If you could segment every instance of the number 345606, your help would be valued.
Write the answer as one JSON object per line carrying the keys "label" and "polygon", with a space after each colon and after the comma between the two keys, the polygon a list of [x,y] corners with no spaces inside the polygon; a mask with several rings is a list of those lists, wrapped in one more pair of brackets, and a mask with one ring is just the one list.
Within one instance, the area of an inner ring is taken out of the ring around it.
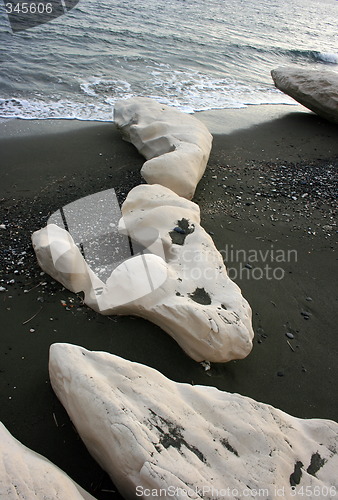
{"label": "number 345606", "polygon": [[9,3],[5,3],[6,13],[11,14],[15,13],[20,14],[20,13],[25,14],[36,14],[34,13],[40,14],[44,13],[51,14],[53,11],[53,7],[52,3],[35,3],[19,2],[15,4]]}

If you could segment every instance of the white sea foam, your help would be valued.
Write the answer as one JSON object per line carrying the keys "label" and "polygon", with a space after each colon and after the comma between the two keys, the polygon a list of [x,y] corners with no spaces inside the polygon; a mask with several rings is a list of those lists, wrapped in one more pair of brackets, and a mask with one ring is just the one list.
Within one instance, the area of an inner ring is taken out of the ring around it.
{"label": "white sea foam", "polygon": [[128,71],[131,81],[94,76],[79,82],[81,92],[73,95],[75,99],[60,97],[52,97],[47,100],[39,99],[34,96],[30,99],[14,98],[0,100],[0,117],[30,119],[47,119],[51,118],[108,121],[112,121],[113,108],[117,100],[138,96],[150,97],[164,104],[172,106],[184,112],[189,113],[206,110],[230,108],[242,108],[248,105],[271,104],[289,104],[293,103],[292,99],[274,88],[272,84],[251,85],[237,81],[232,77],[218,78],[198,71],[175,69],[166,64],[149,64],[143,67],[143,81],[140,87],[139,75],[141,67],[138,71],[138,77],[133,80],[132,76],[138,68],[134,67],[134,73],[129,66]]}
{"label": "white sea foam", "polygon": [[81,83],[80,86],[81,90],[86,94],[93,97],[103,97],[108,94],[109,99],[109,94],[118,95],[122,98],[127,98],[131,97],[130,90],[131,92],[131,85],[127,81],[121,80],[107,79],[93,78]]}
{"label": "white sea foam", "polygon": [[113,117],[113,111],[111,106],[101,105],[95,105],[84,102],[76,102],[68,100],[49,101],[22,99],[0,99],[0,118],[38,119],[40,120],[49,119],[73,119],[95,121],[112,121]]}
{"label": "white sea foam", "polygon": [[319,52],[318,55],[318,59],[326,63],[333,64],[338,64],[338,53],[325,53]]}
{"label": "white sea foam", "polygon": [[[92,2],[86,2],[56,23],[51,23],[14,37],[6,29],[0,32],[1,46],[7,49],[3,51],[0,95],[10,99],[0,102],[0,117],[16,116],[23,118],[74,118],[90,120],[111,120],[112,107],[117,99],[139,96],[148,96],[187,112],[220,108],[239,108],[250,104],[291,103],[290,99],[274,89],[270,76],[270,69],[281,65],[298,64],[314,69],[327,66],[335,71],[338,59],[334,36],[337,30],[334,21],[338,6],[337,0],[317,2],[315,16],[309,1],[297,0],[301,4],[301,19],[291,13],[289,2],[269,1],[242,2],[239,10],[237,0],[207,0],[203,2],[165,2],[160,10],[154,0],[142,0],[142,9],[130,9],[127,2],[115,2],[112,9],[110,0],[100,0],[100,9]],[[332,4],[329,10],[326,2]]]}
{"label": "white sea foam", "polygon": [[157,79],[142,92],[134,90],[132,85],[127,82],[101,79],[97,79],[81,83],[83,94],[76,102],[69,99],[51,99],[47,101],[36,99],[22,99],[16,98],[0,99],[0,118],[41,119],[71,119],[101,121],[111,121],[113,117],[113,108],[117,100],[141,95],[152,98],[162,103],[176,108],[187,113],[206,110],[232,108],[242,108],[248,105],[271,104],[295,104],[291,99],[274,88],[258,86],[252,87],[229,81],[211,80],[203,81],[182,80],[177,75],[173,75],[170,80],[162,79]]}

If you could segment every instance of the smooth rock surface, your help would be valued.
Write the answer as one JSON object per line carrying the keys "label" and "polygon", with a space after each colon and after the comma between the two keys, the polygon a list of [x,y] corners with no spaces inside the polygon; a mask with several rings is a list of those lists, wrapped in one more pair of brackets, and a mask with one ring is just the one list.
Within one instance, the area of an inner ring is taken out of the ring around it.
{"label": "smooth rock surface", "polygon": [[131,191],[122,207],[123,218],[120,224],[121,231],[126,232],[144,251],[116,267],[105,284],[97,278],[86,263],[67,231],[51,224],[32,235],[33,244],[41,268],[73,292],[85,291],[85,304],[103,314],[124,314],[140,316],[155,323],[172,336],[190,357],[198,361],[224,362],[243,358],[249,354],[252,348],[253,331],[251,321],[251,308],[243,297],[239,288],[227,275],[223,261],[211,238],[200,225],[200,215],[198,205],[179,196],[167,188],[157,185],[139,185]]}
{"label": "smooth rock surface", "polygon": [[[200,213],[198,205],[177,195],[167,188],[157,185],[140,185],[130,191],[122,207],[121,232],[125,226],[130,237],[163,259],[168,267],[168,277],[162,288],[149,297],[147,318],[160,326],[172,336],[190,356],[198,361],[204,360],[220,362],[243,358],[251,352],[253,335],[251,321],[251,308],[242,295],[239,287],[228,277],[222,257],[215,247],[213,240],[200,225]],[[151,229],[158,235],[151,238]]]}
{"label": "smooth rock surface", "polygon": [[95,500],[93,496],[88,493],[73,481],[60,469],[45,458],[24,446],[11,435],[2,423],[0,423],[0,500],[34,499],[41,500]]}
{"label": "smooth rock surface", "polygon": [[331,122],[338,123],[338,73],[332,71],[316,70],[310,70],[294,67],[280,67],[271,71],[271,74],[276,87],[280,90],[293,98],[301,104]]}
{"label": "smooth rock surface", "polygon": [[337,482],[338,461],[337,457],[338,425],[333,421],[318,419],[305,420],[293,417],[273,407],[236,394],[222,392],[213,387],[188,385],[172,382],[154,369],[102,352],[91,352],[81,347],[65,344],[55,344],[51,346],[49,368],[52,385],[91,454],[108,473],[125,498],[146,498],[146,489],[150,489],[153,498],[185,498],[204,499],[253,497],[255,493],[265,499],[277,498],[276,490],[282,491],[279,496],[288,499],[296,497],[291,487],[302,488],[307,492],[307,498],[333,498]]}
{"label": "smooth rock surface", "polygon": [[181,196],[190,199],[194,196],[195,189],[205,170],[210,153],[212,141],[212,137],[205,125],[194,117],[169,107],[149,98],[134,97],[126,100],[120,100],[115,104],[114,115],[114,120],[126,140],[132,143],[147,160],[141,169],[141,173],[148,184],[160,184],[169,188]]}

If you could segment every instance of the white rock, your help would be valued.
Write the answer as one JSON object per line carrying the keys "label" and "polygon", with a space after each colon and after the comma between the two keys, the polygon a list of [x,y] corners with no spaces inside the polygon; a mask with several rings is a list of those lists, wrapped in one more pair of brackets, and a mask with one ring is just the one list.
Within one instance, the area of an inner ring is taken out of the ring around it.
{"label": "white rock", "polygon": [[153,498],[185,498],[204,499],[257,497],[267,499],[277,498],[276,491],[278,487],[281,496],[289,500],[295,496],[290,487],[297,486],[307,492],[307,498],[334,498],[338,471],[337,448],[338,425],[333,421],[318,419],[305,420],[293,417],[273,407],[236,394],[222,392],[213,387],[188,385],[172,382],[154,369],[102,352],[90,352],[81,347],[64,344],[53,344],[50,350],[50,376],[52,385],[91,454],[108,473],[117,487],[125,498],[147,498],[149,489]]}
{"label": "white rock", "polygon": [[75,244],[72,237],[68,232],[54,224],[50,224],[32,234],[32,241],[38,262],[43,271],[50,275],[61,283],[66,288],[75,293],[82,291],[86,291],[88,303],[96,303],[95,299],[96,295],[95,290],[101,290],[104,285],[100,279],[93,273],[83,258],[79,249]]}
{"label": "white rock", "polygon": [[211,238],[200,225],[199,206],[179,196],[163,186],[155,185],[139,185],[131,191],[122,207],[123,220],[120,225],[123,231],[127,231],[131,238],[153,253],[140,254],[126,261],[115,269],[105,284],[99,280],[90,269],[68,233],[54,225],[50,225],[32,235],[33,245],[42,269],[74,292],[84,291],[86,304],[102,314],[131,314],[145,318],[158,325],[173,337],[189,356],[198,361],[224,362],[245,357],[251,352],[253,335],[250,306],[243,297],[239,288],[227,275],[223,261]]}
{"label": "white rock", "polygon": [[149,98],[135,98],[119,101],[115,104],[114,119],[124,138],[136,146],[139,152],[147,159],[141,170],[141,174],[149,184],[160,184],[169,188],[181,196],[190,199],[194,196],[195,189],[205,170],[211,149],[212,137],[205,125],[194,117],[159,103]]}
{"label": "white rock", "polygon": [[316,70],[309,70],[301,68],[285,67],[280,67],[270,72],[275,84],[278,89],[287,94],[306,107],[324,118],[338,124],[338,73],[332,71]]}
{"label": "white rock", "polygon": [[[157,185],[141,185],[131,190],[122,207],[123,222],[131,238],[164,259],[168,267],[168,278],[161,287],[148,297],[149,301],[142,303],[146,306],[143,316],[157,324],[170,334],[192,358],[198,361],[206,360],[216,362],[222,362],[245,357],[251,351],[253,335],[250,306],[243,297],[239,288],[227,275],[222,257],[215,247],[213,240],[200,225],[200,213],[198,205],[177,195],[167,188]],[[154,243],[150,245],[149,229],[155,230],[158,236]]]}
{"label": "white rock", "polygon": [[32,499],[41,500],[95,500],[93,496],[88,493],[73,481],[60,469],[45,458],[24,446],[11,435],[1,422],[0,425],[0,500]]}

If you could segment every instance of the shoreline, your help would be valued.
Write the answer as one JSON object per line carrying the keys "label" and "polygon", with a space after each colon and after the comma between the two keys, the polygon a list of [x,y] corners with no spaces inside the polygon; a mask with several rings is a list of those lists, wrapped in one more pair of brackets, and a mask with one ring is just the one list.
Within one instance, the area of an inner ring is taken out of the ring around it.
{"label": "shoreline", "polygon": [[[238,393],[272,405],[297,417],[337,419],[334,406],[337,376],[336,351],[335,282],[332,270],[336,262],[336,244],[334,175],[338,166],[337,126],[328,123],[300,106],[292,106],[292,110],[268,105],[269,109],[245,108],[203,113],[203,121],[213,130],[214,142],[207,168],[194,197],[201,209],[201,224],[211,235],[233,273],[252,309],[255,334],[253,350],[246,359],[212,366],[209,371],[186,356],[174,341],[157,327],[139,318],[101,316],[81,305],[81,299],[41,273],[30,244],[30,234],[45,225],[48,216],[62,206],[90,193],[114,187],[121,202],[132,187],[142,182],[139,172],[144,161],[133,146],[123,141],[112,123],[63,120],[13,120],[9,123],[0,122],[1,180],[1,233],[3,246],[1,256],[3,270],[0,285],[7,289],[0,293],[2,334],[0,356],[2,375],[0,384],[3,401],[0,418],[11,433],[25,445],[47,457],[100,500],[113,497],[102,490],[113,489],[107,477],[90,457],[74,430],[64,410],[51,389],[48,377],[48,349],[52,342],[70,342],[92,350],[103,350],[153,367],[175,381],[215,386],[222,390]],[[269,279],[265,269],[268,264],[272,272],[280,267],[284,277]]]}
{"label": "shoreline", "polygon": [[[314,115],[311,111],[305,107],[294,101],[294,103],[274,104],[275,103],[263,104],[250,104],[237,108],[218,108],[196,111],[187,114],[194,116],[206,124],[212,134],[223,134],[231,132],[241,128],[247,128],[256,125],[265,121],[271,121],[291,112],[304,113]],[[112,114],[112,121],[102,120],[87,120],[75,118],[55,118],[51,117],[42,119],[34,118],[8,117],[0,117],[0,137],[9,137],[12,132],[16,133],[15,129],[10,129],[6,132],[6,125],[12,122],[28,123],[41,125],[46,124],[48,128],[44,132],[55,130],[55,125],[51,125],[57,123],[60,130],[72,129],[75,122],[79,127],[95,124],[113,123],[113,112]],[[24,126],[20,133],[29,134],[28,128]],[[41,133],[42,131],[35,127],[36,133]],[[226,124],[223,120],[227,120]]]}

